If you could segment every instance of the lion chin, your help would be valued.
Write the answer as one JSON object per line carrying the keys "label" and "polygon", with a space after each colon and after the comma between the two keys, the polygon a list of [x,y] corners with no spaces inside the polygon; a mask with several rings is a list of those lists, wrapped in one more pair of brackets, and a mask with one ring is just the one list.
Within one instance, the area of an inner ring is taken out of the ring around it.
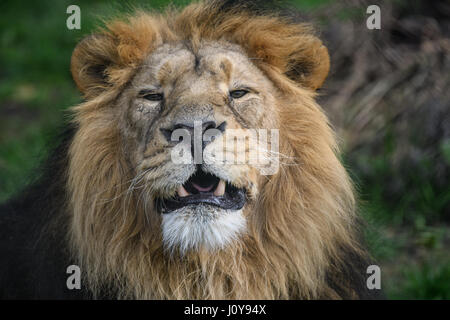
{"label": "lion chin", "polygon": [[218,209],[213,206],[206,204],[200,204],[196,205],[189,205],[182,209],[177,209],[164,215],[162,219],[162,227],[163,239],[168,248],[172,248],[176,247],[180,248],[183,253],[190,249],[197,249],[200,247],[204,247],[210,250],[223,248],[232,241],[237,239],[241,233],[245,231],[246,225],[245,219],[241,210],[230,210]]}
{"label": "lion chin", "polygon": [[[20,200],[33,205],[16,205],[7,223],[0,222],[0,251],[11,257],[6,268],[0,264],[0,275],[16,274],[16,265],[28,261],[42,261],[19,270],[31,270],[26,279],[40,278],[34,285],[22,290],[30,297],[73,297],[75,293],[64,289],[66,281],[54,278],[75,263],[83,272],[83,298],[192,299],[260,299],[367,298],[371,296],[365,285],[367,255],[360,244],[352,183],[340,161],[335,136],[324,113],[315,100],[315,90],[321,87],[329,71],[329,52],[307,25],[277,14],[252,9],[249,3],[232,5],[230,0],[197,2],[177,11],[172,9],[160,14],[141,12],[108,22],[104,28],[82,40],[72,53],[71,70],[75,82],[85,99],[81,104],[72,108],[74,128],[58,150],[53,164],[58,168],[49,170],[33,192],[40,193]],[[0,292],[18,292],[8,277],[0,276]],[[42,226],[35,234],[14,224],[19,218],[34,226]],[[19,254],[10,255],[11,247],[20,247]]]}
{"label": "lion chin", "polygon": [[246,230],[246,221],[242,211],[246,201],[246,188],[238,188],[218,177],[205,171],[199,166],[193,175],[178,187],[176,196],[168,198],[156,198],[156,207],[162,215],[162,232],[163,240],[167,248],[173,249],[178,248],[183,254],[188,250],[197,250],[201,247],[211,250],[222,249],[232,241],[237,239]]}

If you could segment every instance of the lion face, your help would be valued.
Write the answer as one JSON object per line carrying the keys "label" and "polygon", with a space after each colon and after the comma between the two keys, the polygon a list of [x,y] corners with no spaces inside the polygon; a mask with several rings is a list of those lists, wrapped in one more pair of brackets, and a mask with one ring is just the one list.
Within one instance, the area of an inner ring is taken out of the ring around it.
{"label": "lion face", "polygon": [[146,189],[145,195],[154,205],[153,213],[161,216],[163,239],[167,246],[188,249],[197,249],[201,246],[211,249],[219,248],[238,238],[246,229],[246,208],[250,206],[257,196],[259,173],[257,161],[250,163],[250,154],[259,155],[267,161],[267,145],[263,149],[258,141],[247,134],[250,130],[277,129],[278,124],[273,85],[249,59],[239,46],[217,41],[201,43],[195,52],[182,43],[162,45],[147,57],[140,67],[138,72],[118,101],[118,108],[124,124],[121,130],[124,140],[124,147],[135,172],[134,182],[137,188],[141,187]]}
{"label": "lion face", "polygon": [[268,299],[302,297],[331,297],[337,294],[325,284],[328,272],[342,261],[339,250],[357,248],[353,233],[354,209],[353,191],[346,171],[338,160],[336,142],[326,117],[315,101],[315,90],[321,86],[329,70],[328,51],[304,24],[271,15],[259,15],[246,11],[222,9],[219,2],[210,1],[191,4],[181,11],[169,11],[161,15],[139,13],[124,20],[112,20],[100,33],[84,38],[72,54],[71,71],[76,84],[85,97],[85,102],[72,109],[77,129],[69,149],[68,185],[70,217],[69,239],[74,254],[86,270],[90,289],[95,293],[106,287],[117,286],[120,296],[143,298],[176,298],[181,299],[224,298]]}

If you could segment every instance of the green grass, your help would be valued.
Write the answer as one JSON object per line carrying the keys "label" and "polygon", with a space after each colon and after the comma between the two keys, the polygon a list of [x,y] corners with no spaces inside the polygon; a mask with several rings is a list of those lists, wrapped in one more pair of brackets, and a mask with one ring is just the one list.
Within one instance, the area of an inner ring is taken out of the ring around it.
{"label": "green grass", "polygon": [[[69,69],[71,53],[78,41],[93,30],[100,17],[109,15],[116,11],[127,11],[134,6],[160,8],[168,4],[165,0],[120,2],[98,1],[78,1],[81,11],[81,30],[67,30],[66,25],[66,9],[73,1],[58,1],[43,0],[23,2],[4,1],[0,4],[0,202],[6,200],[25,186],[36,173],[36,168],[46,155],[47,147],[57,133],[67,114],[66,109],[80,102],[81,98],[72,81]],[[426,299],[450,298],[450,263],[448,259],[449,229],[443,221],[446,207],[450,200],[450,184],[443,188],[437,188],[435,184],[416,172],[409,172],[409,190],[392,198],[386,188],[386,181],[391,181],[401,173],[391,168],[392,151],[397,147],[392,135],[387,134],[384,148],[377,156],[355,155],[349,165],[352,169],[357,160],[369,168],[369,172],[354,172],[354,179],[358,181],[361,198],[361,211],[368,224],[366,237],[370,250],[381,266],[383,287],[389,298]],[[312,10],[318,6],[325,5],[332,0],[295,0],[295,4],[303,10]],[[440,142],[440,151],[450,165],[450,140]],[[434,163],[429,159],[421,164],[424,171],[429,170]],[[174,1],[176,5],[182,5],[190,1]]]}
{"label": "green grass", "polygon": [[[450,295],[450,275],[449,271],[450,265],[449,250],[450,228],[446,222],[450,200],[450,184],[441,187],[431,179],[433,168],[431,158],[424,157],[418,168],[413,167],[406,170],[399,171],[399,167],[393,166],[394,152],[397,147],[397,141],[388,129],[385,135],[384,147],[375,157],[356,152],[351,157],[351,163],[356,167],[361,167],[361,163],[368,169],[353,173],[354,180],[358,182],[359,188],[361,212],[367,224],[366,233],[366,240],[373,256],[380,264],[383,276],[384,289],[388,298],[395,299],[448,299]],[[391,191],[388,186],[399,179],[406,181],[407,187],[398,191]],[[442,142],[440,148],[442,153],[448,152],[446,142]]]}
{"label": "green grass", "polygon": [[389,297],[393,299],[450,299],[450,261],[438,264],[433,261],[429,261],[420,266],[406,267],[404,271],[400,273],[402,280],[397,286],[390,286],[389,291]]}

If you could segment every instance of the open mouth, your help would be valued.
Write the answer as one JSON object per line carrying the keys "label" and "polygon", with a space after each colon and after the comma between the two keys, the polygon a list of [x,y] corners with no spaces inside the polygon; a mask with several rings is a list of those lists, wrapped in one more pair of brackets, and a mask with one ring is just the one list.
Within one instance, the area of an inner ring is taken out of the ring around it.
{"label": "open mouth", "polygon": [[230,210],[238,210],[242,208],[246,201],[246,196],[245,189],[236,187],[214,175],[204,172],[199,166],[197,170],[177,191],[177,195],[171,198],[166,199],[158,198],[156,202],[158,208],[161,213],[168,213],[174,210],[190,205],[195,205],[203,203]]}

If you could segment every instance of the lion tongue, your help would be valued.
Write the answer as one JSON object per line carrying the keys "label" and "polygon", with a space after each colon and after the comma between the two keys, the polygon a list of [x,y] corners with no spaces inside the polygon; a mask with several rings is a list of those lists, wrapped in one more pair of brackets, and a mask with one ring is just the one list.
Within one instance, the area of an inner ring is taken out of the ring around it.
{"label": "lion tongue", "polygon": [[[214,195],[217,196],[223,196],[225,192],[225,188],[226,186],[224,181],[222,180],[220,180],[216,187],[214,191]],[[192,186],[197,190],[200,192],[211,192],[214,187],[214,185],[206,186],[208,187],[203,187],[195,183],[192,183]]]}
{"label": "lion tongue", "polygon": [[[200,193],[206,193],[211,192],[215,185],[210,185],[205,187],[201,186],[198,184],[191,182],[190,185],[191,186],[190,193],[184,186],[180,186],[177,190],[178,196],[181,197],[185,197],[189,196],[193,194],[191,189],[194,189]],[[225,193],[226,186],[225,181],[221,180],[220,180],[215,188],[213,192],[214,196],[223,196]]]}
{"label": "lion tongue", "polygon": [[208,187],[203,187],[197,184],[192,182],[192,186],[197,190],[200,192],[207,192],[211,191],[214,186],[215,185],[206,186]]}

